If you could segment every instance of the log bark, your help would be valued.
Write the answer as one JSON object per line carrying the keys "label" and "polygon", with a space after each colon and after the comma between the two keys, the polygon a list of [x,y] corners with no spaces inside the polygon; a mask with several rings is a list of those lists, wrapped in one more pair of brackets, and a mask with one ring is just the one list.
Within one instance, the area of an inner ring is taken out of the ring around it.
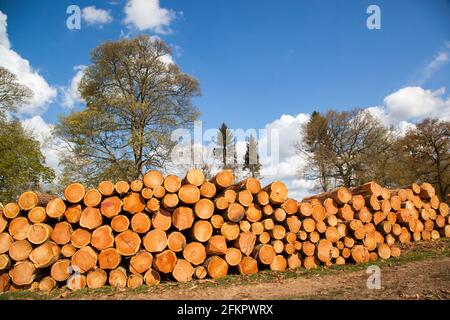
{"label": "log bark", "polygon": [[352,194],[347,188],[343,187],[339,187],[330,191],[309,197],[303,199],[303,201],[307,201],[309,200],[316,199],[320,201],[322,204],[325,199],[330,198],[334,200],[338,205],[342,205],[348,203],[352,198]]}
{"label": "log bark", "polygon": [[382,187],[375,182],[371,181],[362,185],[352,188],[351,191],[354,194],[360,194],[364,196],[369,195],[373,195],[377,197],[381,196],[382,192]]}
{"label": "log bark", "polygon": [[[23,210],[27,211],[32,209],[37,206],[43,206],[45,207],[50,200],[56,197],[57,196],[34,191],[26,191],[21,194],[18,199],[18,203],[17,203],[21,210]],[[8,215],[4,215],[7,216],[8,218]]]}

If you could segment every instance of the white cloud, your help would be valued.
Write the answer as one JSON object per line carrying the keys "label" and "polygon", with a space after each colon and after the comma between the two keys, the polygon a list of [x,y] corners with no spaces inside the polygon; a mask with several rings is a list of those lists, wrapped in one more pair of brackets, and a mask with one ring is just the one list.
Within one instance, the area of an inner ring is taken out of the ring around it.
{"label": "white cloud", "polygon": [[82,9],[82,17],[87,24],[92,25],[96,24],[100,25],[109,23],[113,20],[109,12],[109,11],[102,9],[98,9],[94,6],[89,6]]}
{"label": "white cloud", "polygon": [[61,142],[53,137],[52,132],[54,126],[51,124],[45,122],[42,117],[37,115],[31,118],[26,119],[22,121],[22,125],[28,130],[31,131],[36,140],[40,141],[41,147],[41,151],[45,158],[46,164],[55,170],[56,173],[60,173],[58,152],[61,148]]}
{"label": "white cloud", "polygon": [[72,109],[78,103],[84,102],[78,91],[78,86],[80,82],[83,75],[83,71],[87,67],[83,65],[79,65],[74,67],[74,69],[76,72],[74,76],[71,80],[69,86],[62,88],[62,105],[68,109]]}
{"label": "white cloud", "polygon": [[427,63],[422,71],[420,76],[417,81],[417,85],[422,85],[428,81],[434,73],[438,71],[443,66],[448,63],[449,59],[449,54],[450,42],[448,42],[444,51],[440,51],[435,55],[431,61]]}
{"label": "white cloud", "polygon": [[23,58],[17,53],[11,47],[7,32],[7,16],[0,11],[0,65],[6,68],[17,76],[19,82],[29,87],[34,93],[33,97],[29,103],[18,107],[18,113],[24,115],[35,115],[43,113],[47,108],[49,104],[53,101],[57,94],[56,88],[50,86],[44,78],[30,65],[29,61]]}
{"label": "white cloud", "polygon": [[176,13],[170,9],[161,8],[160,5],[159,0],[128,0],[124,10],[126,16],[124,20],[124,23],[141,31],[149,30],[161,34],[170,33],[171,31],[169,27],[171,22],[176,18]]}
{"label": "white cloud", "polygon": [[387,96],[384,100],[388,116],[391,121],[398,122],[402,120],[408,120],[412,121],[417,120],[421,120],[427,117],[437,117],[443,120],[450,120],[450,98],[445,96],[445,88],[442,88],[435,91],[427,90],[420,87],[405,87]]}

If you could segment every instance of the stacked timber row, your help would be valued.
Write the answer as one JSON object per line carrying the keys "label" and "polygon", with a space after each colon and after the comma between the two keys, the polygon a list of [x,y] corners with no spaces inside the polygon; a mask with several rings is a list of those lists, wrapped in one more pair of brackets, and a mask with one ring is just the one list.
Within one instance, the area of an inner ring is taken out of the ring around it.
{"label": "stacked timber row", "polygon": [[153,170],[146,173],[141,180],[112,182],[103,180],[97,188],[87,189],[80,183],[72,183],[65,188],[63,198],[32,191],[23,192],[16,201],[6,204],[0,213],[0,292],[8,290],[35,289],[50,291],[57,287],[67,286],[71,291],[86,287],[97,288],[107,285],[133,288],[143,285],[155,285],[164,280],[188,281],[208,277],[215,279],[234,273],[253,274],[265,269],[280,271],[302,267],[309,269],[322,265],[361,263],[400,255],[399,243],[423,240],[432,240],[450,236],[449,206],[439,201],[432,186],[428,183],[416,184],[404,189],[389,190],[371,182],[349,190],[343,187],[298,201],[288,198],[288,191],[284,183],[276,181],[262,188],[259,179],[251,178],[235,183],[232,171],[222,170],[209,182],[201,171],[192,169],[182,178],[172,175],[165,176]]}

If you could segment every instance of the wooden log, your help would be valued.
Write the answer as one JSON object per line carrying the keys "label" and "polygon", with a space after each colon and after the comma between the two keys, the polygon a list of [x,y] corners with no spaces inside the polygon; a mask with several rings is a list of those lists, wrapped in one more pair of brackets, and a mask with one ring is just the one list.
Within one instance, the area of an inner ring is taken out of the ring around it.
{"label": "wooden log", "polygon": [[186,282],[191,281],[195,270],[194,269],[189,261],[182,259],[177,259],[177,260],[172,272],[172,276],[179,282]]}
{"label": "wooden log", "polygon": [[130,272],[135,273],[142,274],[149,270],[152,265],[153,261],[153,257],[152,254],[147,251],[144,250],[140,250],[136,255],[132,256],[129,263],[130,263]]}
{"label": "wooden log", "polygon": [[245,189],[238,192],[237,196],[237,200],[242,206],[247,207],[253,203],[253,197],[252,193],[248,190]]}
{"label": "wooden log", "polygon": [[167,274],[172,273],[177,262],[177,258],[176,254],[172,251],[170,250],[164,250],[163,252],[156,254],[156,255],[153,260],[153,266],[156,271]]}
{"label": "wooden log", "polygon": [[391,250],[388,244],[384,243],[383,243],[379,245],[378,244],[378,248],[377,252],[379,257],[383,259],[389,259],[391,256]]}
{"label": "wooden log", "polygon": [[43,243],[49,239],[52,233],[53,229],[51,226],[43,223],[38,223],[30,226],[28,233],[28,237],[27,238],[29,242],[33,244],[38,245]]}
{"label": "wooden log", "polygon": [[38,290],[42,292],[49,293],[55,289],[57,284],[56,283],[56,282],[52,277],[48,276],[46,277],[45,277],[39,281]]}
{"label": "wooden log", "polygon": [[292,199],[287,199],[281,206],[281,208],[285,211],[287,215],[292,215],[298,212],[298,203],[296,200]]}
{"label": "wooden log", "polygon": [[133,289],[135,289],[143,285],[144,283],[144,279],[142,275],[138,274],[133,274],[133,273],[129,275],[127,281],[127,287]]}
{"label": "wooden log", "polygon": [[130,184],[130,187],[131,191],[136,192],[141,192],[144,186],[142,180],[136,179],[137,180],[133,180]]}
{"label": "wooden log", "polygon": [[114,193],[115,189],[114,188],[114,184],[110,181],[103,181],[99,183],[98,188],[99,192],[104,196],[110,196]]}
{"label": "wooden log", "polygon": [[95,229],[92,233],[91,240],[90,244],[91,242],[92,247],[93,247],[101,251],[114,246],[114,237],[112,228],[108,225],[104,225]]}
{"label": "wooden log", "polygon": [[442,201],[439,205],[439,211],[441,216],[446,217],[449,215],[449,205],[447,203],[443,202]]}
{"label": "wooden log", "polygon": [[272,220],[274,219],[268,218],[266,220],[265,218],[262,222],[264,230],[270,231],[275,225],[274,221]]}
{"label": "wooden log", "polygon": [[247,231],[249,232],[244,232],[239,234],[238,238],[234,241],[234,246],[239,249],[240,249],[243,254],[247,256],[251,254],[252,253],[256,243],[256,236],[254,233]]}
{"label": "wooden log", "polygon": [[81,217],[82,212],[82,208],[81,205],[72,205],[67,207],[64,213],[65,218],[67,221],[68,222],[74,224],[78,223]]}
{"label": "wooden log", "polygon": [[251,232],[255,234],[255,235],[259,235],[263,233],[265,229],[264,230],[264,225],[260,222],[259,221],[251,224]]}
{"label": "wooden log", "polygon": [[87,207],[83,209],[80,219],[79,224],[80,226],[90,230],[97,228],[102,225],[103,221],[102,215],[99,209],[97,208]]}
{"label": "wooden log", "polygon": [[261,244],[255,246],[252,254],[255,259],[260,263],[264,265],[270,265],[273,261],[276,255],[276,254],[275,250],[273,246],[269,244]]}
{"label": "wooden log", "polygon": [[8,252],[9,257],[15,261],[22,261],[28,259],[28,258],[31,253],[33,249],[29,241],[25,240],[20,240],[18,241],[14,241],[14,242],[10,244]]}
{"label": "wooden log", "polygon": [[147,201],[146,206],[147,211],[154,212],[158,211],[160,208],[160,201],[156,198],[152,198]]}
{"label": "wooden log", "polygon": [[362,245],[355,245],[351,250],[351,256],[353,260],[357,263],[365,263],[369,262],[369,251]]}
{"label": "wooden log", "polygon": [[359,194],[363,195],[364,196],[369,195],[373,195],[377,197],[381,196],[382,192],[382,187],[375,182],[372,181],[356,187],[355,187],[350,190],[354,195]]}
{"label": "wooden log", "polygon": [[166,192],[166,189],[162,186],[157,186],[153,187],[153,197],[158,198],[156,199],[161,199],[165,196]]}
{"label": "wooden log", "polygon": [[125,288],[127,284],[127,276],[126,271],[124,268],[120,267],[113,270],[109,273],[108,282],[112,288]]}
{"label": "wooden log", "polygon": [[270,184],[263,189],[269,194],[269,199],[270,203],[275,204],[281,204],[287,200],[288,192],[286,185],[281,181],[275,181]]}
{"label": "wooden log", "polygon": [[34,265],[29,261],[23,261],[16,263],[13,268],[9,271],[9,276],[13,284],[20,286],[27,285],[29,285],[34,281],[35,277],[36,269]]}
{"label": "wooden log", "polygon": [[9,219],[13,219],[18,216],[20,212],[20,208],[18,204],[14,202],[9,202],[11,203],[7,203],[3,208],[3,216],[4,216]]}
{"label": "wooden log", "polygon": [[331,215],[335,215],[337,213],[338,209],[338,207],[332,198],[328,198],[323,201],[323,206],[325,207],[327,216]]}
{"label": "wooden log", "polygon": [[240,274],[245,275],[256,274],[258,271],[258,265],[257,261],[253,258],[249,256],[244,256],[238,265],[238,270]]}
{"label": "wooden log", "polygon": [[0,234],[0,254],[7,253],[14,240],[11,236],[11,235],[5,232],[1,233]]}
{"label": "wooden log", "polygon": [[306,269],[309,270],[316,268],[317,268],[320,262],[319,261],[315,256],[308,256],[303,259],[303,264]]}
{"label": "wooden log", "polygon": [[338,209],[338,211],[337,216],[343,220],[346,221],[350,221],[354,219],[354,212],[352,208],[348,204],[344,204],[343,206]]}
{"label": "wooden log", "polygon": [[378,196],[372,195],[369,195],[365,196],[365,202],[366,206],[370,208],[372,210],[377,211],[381,209],[380,203],[377,197]]}
{"label": "wooden log", "polygon": [[149,170],[143,177],[143,182],[146,187],[148,187],[152,188],[156,186],[160,186],[163,185],[164,181],[164,179],[163,175],[159,172],[155,170]]}
{"label": "wooden log", "polygon": [[4,218],[0,210],[0,233],[6,230],[7,224],[8,226],[8,221]]}
{"label": "wooden log", "polygon": [[232,222],[238,222],[244,218],[245,214],[245,210],[243,206],[241,204],[237,203],[231,203],[224,214],[225,219]]}
{"label": "wooden log", "polygon": [[68,258],[72,257],[75,253],[76,251],[77,253],[77,248],[74,247],[73,244],[69,243],[64,245],[61,247],[61,253],[64,257]]}
{"label": "wooden log", "polygon": [[117,268],[121,262],[122,258],[118,251],[114,248],[108,248],[101,251],[98,256],[98,261],[99,267],[105,270],[113,270]]}
{"label": "wooden log", "polygon": [[223,192],[219,197],[223,196],[227,201],[229,205],[230,204],[236,202],[237,196],[237,192],[233,189],[229,188],[223,191]]}
{"label": "wooden log", "polygon": [[319,204],[320,205],[314,205],[312,209],[312,216],[315,221],[322,221],[326,218],[327,214],[326,208]]}
{"label": "wooden log", "polygon": [[66,206],[64,201],[62,199],[58,198],[53,198],[55,199],[50,200],[47,205],[46,208],[46,213],[48,217],[55,218],[59,218],[63,216],[66,210]]}
{"label": "wooden log", "polygon": [[366,247],[368,251],[372,251],[376,249],[377,247],[377,238],[375,232],[367,232],[367,233],[363,239],[363,243],[365,247]]}
{"label": "wooden log", "polygon": [[[13,209],[17,206],[22,210],[28,211],[32,209],[37,206],[46,206],[49,201],[55,197],[54,195],[46,194],[40,192],[34,191],[25,191],[20,195],[18,199],[17,204],[13,203],[12,206],[10,204],[5,205],[4,212],[5,216],[11,219],[15,217],[15,216],[10,217],[9,215],[15,212],[7,209]],[[8,208],[10,205],[12,207]],[[16,215],[17,217],[18,210]],[[5,210],[6,207],[6,212]]]}
{"label": "wooden log", "polygon": [[115,196],[113,197],[109,197],[103,200],[100,205],[100,210],[101,214],[108,218],[112,218],[118,215],[122,210],[123,203],[120,199],[119,197]]}
{"label": "wooden log", "polygon": [[192,209],[188,207],[177,207],[172,214],[172,225],[180,231],[185,230],[191,228],[194,221],[194,214]]}
{"label": "wooden log", "polygon": [[51,233],[51,240],[60,245],[63,245],[69,243],[71,239],[71,237],[73,230],[71,224],[65,221],[60,222],[56,223]]}
{"label": "wooden log", "polygon": [[300,231],[301,223],[300,219],[297,216],[293,215],[291,216],[289,216],[286,220],[286,224],[289,232],[291,232],[296,233]]}
{"label": "wooden log", "polygon": [[287,259],[287,264],[289,269],[293,270],[297,269],[301,267],[302,261],[300,256],[298,253],[294,253],[294,254],[289,255]]}
{"label": "wooden log", "polygon": [[303,220],[301,227],[305,232],[310,233],[314,231],[315,229],[315,224],[316,224],[315,220],[314,220],[310,218],[307,218]]}
{"label": "wooden log", "polygon": [[196,222],[195,222],[191,230],[191,234],[193,238],[197,241],[201,242],[205,242],[209,240],[211,237],[213,233],[213,228],[210,222],[205,220],[200,220]]}
{"label": "wooden log", "polygon": [[227,209],[229,204],[227,200],[224,196],[218,196],[214,201],[215,208],[217,208],[219,210],[223,210]]}
{"label": "wooden log", "polygon": [[33,263],[36,268],[45,268],[50,266],[58,260],[60,255],[60,250],[59,246],[55,243],[51,241],[48,241],[44,243],[33,249],[29,256],[29,260]]}
{"label": "wooden log", "polygon": [[226,254],[228,249],[225,237],[221,235],[213,235],[208,241],[206,248],[207,255],[224,255]]}
{"label": "wooden log", "polygon": [[385,213],[386,214],[390,212],[391,211],[391,207],[390,200],[383,199],[381,202],[381,211]]}
{"label": "wooden log", "polygon": [[230,266],[238,266],[242,259],[242,253],[239,249],[235,248],[228,248],[226,253],[225,255],[225,259]]}
{"label": "wooden log", "polygon": [[30,225],[26,217],[20,217],[20,216],[13,219],[9,222],[8,230],[9,234],[13,237],[14,240],[23,240],[27,239],[30,226]]}
{"label": "wooden log", "polygon": [[68,278],[67,283],[67,288],[68,288],[73,291],[80,290],[86,287],[87,281],[86,276],[81,274],[75,273]]}
{"label": "wooden log", "polygon": [[312,205],[308,202],[301,202],[299,206],[299,213],[301,217],[307,217],[311,216],[312,212]]}
{"label": "wooden log", "polygon": [[338,224],[338,218],[334,215],[328,215],[326,219],[327,225],[330,226],[336,227]]}
{"label": "wooden log", "polygon": [[153,213],[151,223],[154,229],[158,229],[166,231],[169,230],[172,225],[172,214],[168,211],[164,209],[161,208]]}
{"label": "wooden log", "polygon": [[200,193],[202,197],[207,198],[213,198],[216,194],[216,188],[215,184],[207,181],[205,181],[200,187]]}
{"label": "wooden log", "polygon": [[212,180],[211,182],[215,184],[218,189],[224,189],[229,187],[233,185],[234,183],[234,175],[232,171],[230,170],[220,170],[215,176]]}
{"label": "wooden log", "polygon": [[325,222],[323,221],[316,221],[316,225],[315,228],[318,233],[322,234],[326,232],[327,228],[327,226]]}
{"label": "wooden log", "polygon": [[263,215],[267,217],[272,216],[272,215],[274,212],[275,211],[273,207],[269,204],[266,205],[262,207],[262,211]]}
{"label": "wooden log", "polygon": [[361,195],[353,195],[351,201],[350,199],[349,203],[355,211],[359,211],[362,210],[365,205],[365,200],[363,196]]}
{"label": "wooden log", "polygon": [[140,192],[142,197],[147,200],[151,199],[153,196],[153,189],[151,188],[144,187],[146,188],[142,188],[142,190]]}
{"label": "wooden log", "polygon": [[174,208],[178,205],[179,201],[177,194],[172,193],[168,193],[162,198],[161,202],[164,208],[168,208],[169,209]]}
{"label": "wooden log", "polygon": [[179,177],[175,175],[169,175],[164,179],[164,183],[163,184],[166,191],[170,193],[177,193],[181,186],[181,181]]}
{"label": "wooden log", "polygon": [[87,287],[92,289],[96,289],[104,287],[108,279],[108,277],[107,273],[103,270],[99,268],[97,268],[87,273],[86,279]]}
{"label": "wooden log", "polygon": [[225,222],[220,229],[220,233],[228,240],[230,241],[234,240],[238,238],[240,232],[239,225],[235,223],[229,222]]}
{"label": "wooden log", "polygon": [[94,250],[91,247],[87,246],[78,250],[71,258],[71,262],[73,269],[83,274],[91,270],[95,267],[97,263],[98,257]]}
{"label": "wooden log", "polygon": [[157,271],[153,269],[149,269],[145,274],[144,276],[144,280],[146,285],[151,286],[157,285],[160,283],[161,279],[160,275]]}
{"label": "wooden log", "polygon": [[224,220],[222,216],[220,215],[213,215],[210,220],[211,223],[214,229],[221,229],[224,223]]}
{"label": "wooden log", "polygon": [[343,187],[339,187],[330,191],[309,197],[303,199],[303,201],[307,201],[309,200],[316,199],[320,201],[322,204],[325,199],[330,198],[334,200],[338,205],[342,205],[348,203],[352,198],[352,194],[347,188]]}
{"label": "wooden log", "polygon": [[325,263],[328,263],[326,262],[331,261],[332,255],[331,257],[331,252],[333,247],[331,241],[330,241],[326,239],[323,239],[319,241],[317,245],[317,258],[321,261]]}
{"label": "wooden log", "polygon": [[266,191],[262,190],[258,192],[256,196],[256,203],[261,206],[263,206],[268,205],[270,201],[269,196],[269,195]]}
{"label": "wooden log", "polygon": [[251,204],[246,208],[245,212],[245,216],[247,220],[251,222],[255,222],[259,221],[262,217],[262,212],[260,207],[256,204]]}
{"label": "wooden log", "polygon": [[276,208],[273,215],[274,220],[278,222],[282,222],[285,221],[287,215],[283,208]]}
{"label": "wooden log", "polygon": [[123,215],[118,215],[113,217],[110,223],[112,229],[116,232],[122,232],[128,229],[130,225],[130,222],[127,216]]}
{"label": "wooden log", "polygon": [[198,187],[194,185],[190,184],[186,184],[181,186],[178,192],[178,197],[183,203],[188,204],[194,204],[200,200],[200,191]]}
{"label": "wooden log", "polygon": [[390,203],[392,210],[396,211],[400,209],[401,207],[401,201],[402,203],[400,196],[396,195],[392,195],[390,199]]}
{"label": "wooden log", "polygon": [[332,243],[337,243],[341,237],[340,236],[337,228],[333,226],[330,226],[326,228],[325,234],[325,238]]}
{"label": "wooden log", "polygon": [[131,226],[132,230],[139,234],[143,234],[148,232],[150,230],[151,226],[151,221],[150,217],[146,214],[141,212],[142,213],[138,213],[134,214],[131,220]]}
{"label": "wooden log", "polygon": [[287,261],[283,255],[276,255],[271,264],[270,265],[270,269],[273,271],[283,272],[286,270],[287,266]]}
{"label": "wooden log", "polygon": [[85,190],[84,186],[80,183],[70,183],[64,190],[64,196],[67,201],[71,203],[78,203],[82,201],[85,194]]}
{"label": "wooden log", "polygon": [[97,207],[101,202],[102,198],[102,195],[98,189],[89,189],[85,194],[83,200],[84,204],[87,206],[93,207]]}
{"label": "wooden log", "polygon": [[171,250],[175,252],[182,252],[186,245],[186,239],[184,235],[180,232],[174,231],[172,232],[171,232],[167,238],[167,247]]}
{"label": "wooden log", "polygon": [[239,227],[242,232],[246,232],[251,230],[251,226],[252,226],[250,222],[247,220],[241,220],[239,223]]}
{"label": "wooden log", "polygon": [[192,242],[187,244],[183,251],[183,255],[184,259],[185,259],[191,263],[196,266],[201,264],[205,261],[206,257],[206,249],[204,245],[199,242]]}
{"label": "wooden log", "polygon": [[366,208],[368,207],[363,207],[362,209],[358,211],[356,215],[359,220],[364,223],[368,223],[372,221],[373,217],[372,213]]}
{"label": "wooden log", "polygon": [[146,204],[144,200],[140,194],[135,192],[130,192],[123,200],[123,210],[124,210],[132,214],[134,214],[139,213],[144,211]]}
{"label": "wooden log", "polygon": [[143,239],[143,245],[146,250],[153,253],[156,252],[161,252],[167,247],[168,239],[167,241],[167,236],[165,231],[160,229],[153,229],[147,233]]}
{"label": "wooden log", "polygon": [[196,186],[199,187],[205,182],[205,177],[202,171],[198,169],[189,169],[184,179],[185,183],[191,184]]}
{"label": "wooden log", "polygon": [[205,267],[203,266],[198,266],[195,268],[194,275],[195,277],[199,279],[203,279],[206,278],[207,274],[207,271]]}
{"label": "wooden log", "polygon": [[130,256],[134,255],[139,251],[141,243],[141,240],[138,234],[130,230],[128,230],[121,233],[115,237],[115,246],[118,252],[123,256]]}
{"label": "wooden log", "polygon": [[74,231],[71,236],[71,243],[74,247],[79,248],[85,247],[85,246],[89,245],[89,244],[91,240],[91,233],[85,229],[79,228]]}

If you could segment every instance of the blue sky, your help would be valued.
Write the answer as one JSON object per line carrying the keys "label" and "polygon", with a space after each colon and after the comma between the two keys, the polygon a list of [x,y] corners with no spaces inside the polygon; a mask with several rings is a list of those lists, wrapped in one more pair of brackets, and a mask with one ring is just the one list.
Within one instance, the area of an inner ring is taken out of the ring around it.
{"label": "blue sky", "polygon": [[[203,95],[194,101],[202,113],[201,118],[207,126],[217,127],[223,120],[233,127],[260,127],[283,114],[294,114],[330,108],[344,109],[382,104],[385,96],[407,85],[416,84],[424,67],[450,38],[450,1],[317,1],[222,1],[176,1],[162,0],[159,5],[179,13],[170,25],[173,33],[159,36],[175,48],[174,59],[184,71],[198,78],[201,84]],[[8,16],[8,35],[13,49],[29,61],[52,86],[67,86],[74,73],[73,66],[89,65],[89,51],[103,41],[119,39],[122,32],[127,33],[131,30],[123,23],[125,1],[110,2],[104,1],[38,1],[24,0],[16,1],[2,0],[0,10]],[[110,11],[113,21],[103,25],[89,26],[82,20],[81,30],[68,30],[65,25],[67,16],[66,9],[69,4],[77,4],[81,8],[92,5]],[[372,3],[381,7],[381,30],[366,29],[366,9]],[[426,83],[426,88],[450,87],[449,65],[435,73]],[[56,102],[51,104],[42,117],[49,122],[54,122],[59,114],[67,112]],[[141,33],[135,29],[130,36]],[[150,30],[144,33],[156,34]]]}
{"label": "blue sky", "polygon": [[[300,177],[297,170],[305,163],[292,146],[302,138],[299,128],[313,110],[366,108],[386,124],[403,131],[429,115],[450,121],[450,0],[349,1],[327,0],[244,0],[113,0],[105,1],[71,0],[0,0],[0,65],[8,68],[18,75],[19,80],[35,91],[35,99],[17,114],[38,136],[48,163],[57,169],[59,147],[49,133],[60,115],[84,108],[74,89],[82,75],[82,66],[90,65],[90,51],[104,41],[136,36],[142,33],[160,37],[173,48],[172,59],[187,73],[197,78],[201,84],[202,96],[193,100],[201,112],[204,128],[216,128],[224,121],[232,128],[278,129],[280,133],[280,160],[263,167],[263,176],[269,180],[275,178],[284,179],[296,197],[305,194],[315,183]],[[83,14],[80,31],[66,28],[67,7],[73,4],[79,6]],[[366,25],[368,5],[377,5],[381,11],[381,30],[369,30]]]}

